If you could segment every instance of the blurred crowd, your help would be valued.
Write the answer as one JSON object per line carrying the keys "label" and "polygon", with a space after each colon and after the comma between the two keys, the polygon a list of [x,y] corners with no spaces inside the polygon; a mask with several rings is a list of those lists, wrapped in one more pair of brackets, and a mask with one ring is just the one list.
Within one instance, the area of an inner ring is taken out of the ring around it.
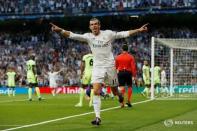
{"label": "blurred crowd", "polygon": [[[63,38],[58,34],[51,32],[47,34],[33,34],[28,31],[18,33],[10,33],[0,32],[0,76],[1,86],[6,84],[5,74],[7,67],[14,66],[16,69],[18,75],[19,73],[19,79],[18,84],[20,85],[26,81],[26,61],[28,60],[29,52],[33,52],[36,54],[36,58],[38,69],[42,72],[39,76],[39,83],[41,86],[48,85],[48,78],[44,73],[51,70],[53,66],[57,66],[59,69],[64,68],[64,70],[61,74],[59,80],[62,85],[79,85],[80,81],[80,65],[82,57],[85,54],[90,50],[88,46],[84,43],[68,39]],[[149,33],[145,33],[124,39],[116,40],[113,44],[113,52],[115,56],[122,52],[120,48],[122,44],[128,43],[130,52],[134,55],[136,59],[138,71],[138,79],[141,80],[142,74],[142,68],[144,59],[150,61],[151,49],[151,40],[151,35],[160,38],[197,38],[197,33],[187,28],[178,29],[174,28],[160,28]],[[194,78],[197,78],[197,68],[192,71]],[[181,71],[185,69],[176,69]]]}
{"label": "blurred crowd", "polygon": [[[195,84],[197,84],[197,54],[196,50],[182,50],[178,49],[174,51],[174,56],[176,59],[174,61],[174,84],[177,85],[189,85],[190,83],[194,85]],[[176,79],[179,78],[181,78],[180,79]],[[181,69],[180,67],[181,64]],[[181,79],[181,81],[179,80]]]}
{"label": "blurred crowd", "polygon": [[102,11],[123,10],[130,9],[151,8],[178,8],[197,7],[197,1],[195,0],[0,0],[0,14],[7,14],[11,13],[18,14],[42,13],[55,13],[53,12],[62,13],[69,13],[67,14],[76,13],[85,13],[97,11]]}

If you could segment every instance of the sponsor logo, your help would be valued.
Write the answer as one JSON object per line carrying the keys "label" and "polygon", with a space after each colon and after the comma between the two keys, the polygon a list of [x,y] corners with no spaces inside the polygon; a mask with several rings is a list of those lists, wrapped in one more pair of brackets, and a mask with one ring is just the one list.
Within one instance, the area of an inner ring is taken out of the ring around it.
{"label": "sponsor logo", "polygon": [[58,89],[57,87],[56,93],[59,94],[61,93],[66,94],[75,94],[79,93],[80,89],[79,87],[59,87]]}
{"label": "sponsor logo", "polygon": [[191,86],[176,86],[174,87],[174,91],[177,93],[197,93],[197,85],[193,85]]}
{"label": "sponsor logo", "polygon": [[[80,92],[80,88],[77,86],[75,87],[69,86],[67,87],[57,87],[56,90],[56,94],[76,94]],[[42,87],[41,89],[40,87],[40,92],[43,93],[49,93],[50,95],[51,91],[51,88],[47,87]]]}
{"label": "sponsor logo", "polygon": [[[18,94],[27,94],[27,89],[29,88],[20,87],[16,87],[15,89],[15,93]],[[7,89],[9,89],[4,87],[0,89],[0,94],[7,94]],[[34,93],[34,90],[33,91]]]}
{"label": "sponsor logo", "polygon": [[0,92],[0,94],[7,94],[7,90],[1,89]]}

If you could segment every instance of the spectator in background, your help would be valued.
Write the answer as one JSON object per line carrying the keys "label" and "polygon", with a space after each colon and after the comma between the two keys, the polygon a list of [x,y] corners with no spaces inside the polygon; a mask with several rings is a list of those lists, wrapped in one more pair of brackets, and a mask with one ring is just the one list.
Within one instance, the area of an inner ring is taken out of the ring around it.
{"label": "spectator in background", "polygon": [[197,6],[197,2],[194,0],[140,0],[142,1],[136,0],[95,0],[97,1],[91,0],[82,0],[78,1],[74,0],[39,0],[31,1],[25,0],[27,1],[21,0],[17,0],[15,1],[11,0],[8,0],[4,1],[0,1],[0,13],[3,14],[29,14],[36,13],[40,14],[45,13],[65,13],[71,15],[69,14],[86,13],[90,13],[94,11],[101,11],[105,10],[106,11],[117,10],[121,11],[125,9],[133,9],[152,8],[182,8],[195,7]]}

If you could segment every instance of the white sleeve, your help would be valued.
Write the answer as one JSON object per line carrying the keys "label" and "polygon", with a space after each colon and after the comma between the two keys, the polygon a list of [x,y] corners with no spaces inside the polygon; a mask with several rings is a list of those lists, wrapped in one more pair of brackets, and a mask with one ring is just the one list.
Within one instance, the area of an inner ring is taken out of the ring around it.
{"label": "white sleeve", "polygon": [[53,73],[56,75],[58,75],[59,71]]}
{"label": "white sleeve", "polygon": [[129,31],[121,31],[119,32],[113,32],[115,33],[115,37],[113,38],[118,39],[129,37]]}
{"label": "white sleeve", "polygon": [[76,34],[72,32],[70,32],[69,38],[72,39],[84,42],[87,42],[88,40],[88,38],[86,34],[80,35],[82,34]]}

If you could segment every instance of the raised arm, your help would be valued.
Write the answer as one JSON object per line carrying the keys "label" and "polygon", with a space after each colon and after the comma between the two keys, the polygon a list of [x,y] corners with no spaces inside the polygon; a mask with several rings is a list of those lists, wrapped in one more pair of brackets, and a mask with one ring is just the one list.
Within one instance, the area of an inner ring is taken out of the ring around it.
{"label": "raised arm", "polygon": [[63,36],[67,38],[68,38],[80,41],[87,42],[88,40],[88,38],[84,35],[72,33],[71,31],[64,30],[64,29],[59,27],[56,25],[52,23],[49,24],[52,26],[51,29],[53,32],[59,33]]}
{"label": "raised arm", "polygon": [[60,73],[65,71],[65,68],[61,68],[57,73],[59,74]]}
{"label": "raised arm", "polygon": [[147,26],[150,24],[147,24],[149,23],[145,24],[139,28],[132,30],[117,32],[116,31],[115,38],[116,39],[125,38],[136,34],[139,33],[143,32],[147,32],[148,30]]}
{"label": "raised arm", "polygon": [[70,36],[70,31],[67,31],[59,27],[52,23],[49,24],[52,26],[51,29],[53,32],[60,33],[63,35],[61,36],[68,37]]}
{"label": "raised arm", "polygon": [[139,28],[138,29],[130,30],[129,31],[129,36],[139,33],[143,32],[147,32],[148,30],[147,26],[150,24],[148,23],[146,24],[145,24]]}

